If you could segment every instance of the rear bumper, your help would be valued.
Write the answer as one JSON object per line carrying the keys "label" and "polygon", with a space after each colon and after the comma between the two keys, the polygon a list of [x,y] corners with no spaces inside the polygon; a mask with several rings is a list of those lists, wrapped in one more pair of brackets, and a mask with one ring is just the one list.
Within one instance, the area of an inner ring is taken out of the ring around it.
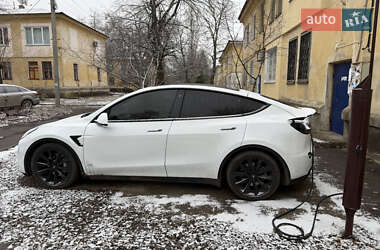
{"label": "rear bumper", "polygon": [[314,150],[313,145],[312,138],[310,135],[305,138],[304,137],[305,143],[303,148],[296,154],[289,155],[285,158],[287,158],[287,163],[289,168],[290,176],[290,181],[291,183],[299,179],[301,179],[308,176],[313,166],[313,162]]}

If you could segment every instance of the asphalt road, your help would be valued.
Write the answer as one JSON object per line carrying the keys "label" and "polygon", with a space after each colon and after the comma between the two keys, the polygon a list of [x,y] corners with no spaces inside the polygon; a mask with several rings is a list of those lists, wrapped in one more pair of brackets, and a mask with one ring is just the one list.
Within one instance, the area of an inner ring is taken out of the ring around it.
{"label": "asphalt road", "polygon": [[4,151],[17,145],[21,137],[24,133],[30,129],[45,123],[56,121],[61,119],[80,114],[93,111],[97,109],[94,107],[83,107],[73,106],[72,109],[73,112],[69,115],[65,116],[61,116],[53,118],[53,119],[29,123],[23,123],[6,127],[4,127],[0,128],[0,151]]}

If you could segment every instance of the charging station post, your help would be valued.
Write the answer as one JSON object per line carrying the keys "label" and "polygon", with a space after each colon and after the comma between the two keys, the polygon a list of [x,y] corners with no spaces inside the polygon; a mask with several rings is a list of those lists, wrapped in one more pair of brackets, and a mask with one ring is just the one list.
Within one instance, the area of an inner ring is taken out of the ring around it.
{"label": "charging station post", "polygon": [[352,94],[352,98],[350,126],[347,163],[345,178],[343,200],[343,204],[346,214],[346,220],[345,231],[343,237],[347,238],[352,236],[354,215],[361,205],[362,194],[366,155],[368,140],[368,134],[371,103],[372,91],[371,87],[373,75],[373,71],[377,28],[379,7],[379,0],[376,0],[375,5],[374,21],[372,28],[371,56],[370,61],[369,74],[367,78],[358,86],[359,88],[353,90]]}

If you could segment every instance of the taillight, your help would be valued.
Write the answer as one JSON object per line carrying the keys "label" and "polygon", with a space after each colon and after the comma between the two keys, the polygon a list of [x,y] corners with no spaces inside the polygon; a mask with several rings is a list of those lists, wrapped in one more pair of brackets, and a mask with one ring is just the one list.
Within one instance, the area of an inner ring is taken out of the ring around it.
{"label": "taillight", "polygon": [[32,93],[36,96],[38,96],[38,92],[34,92]]}
{"label": "taillight", "polygon": [[311,132],[311,126],[309,118],[295,118],[290,120],[290,125],[298,131],[304,134],[310,134]]}

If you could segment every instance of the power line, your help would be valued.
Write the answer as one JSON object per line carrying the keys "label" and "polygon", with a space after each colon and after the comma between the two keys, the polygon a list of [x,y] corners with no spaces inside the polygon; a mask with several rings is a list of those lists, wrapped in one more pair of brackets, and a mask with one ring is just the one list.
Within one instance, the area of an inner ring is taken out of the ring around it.
{"label": "power line", "polygon": [[84,12],[86,13],[90,11],[90,9],[86,10],[81,7],[78,2],[76,2],[73,0],[70,1],[73,3],[73,4]]}
{"label": "power line", "polygon": [[29,13],[34,9],[34,7],[42,0],[39,0],[26,12]]}

